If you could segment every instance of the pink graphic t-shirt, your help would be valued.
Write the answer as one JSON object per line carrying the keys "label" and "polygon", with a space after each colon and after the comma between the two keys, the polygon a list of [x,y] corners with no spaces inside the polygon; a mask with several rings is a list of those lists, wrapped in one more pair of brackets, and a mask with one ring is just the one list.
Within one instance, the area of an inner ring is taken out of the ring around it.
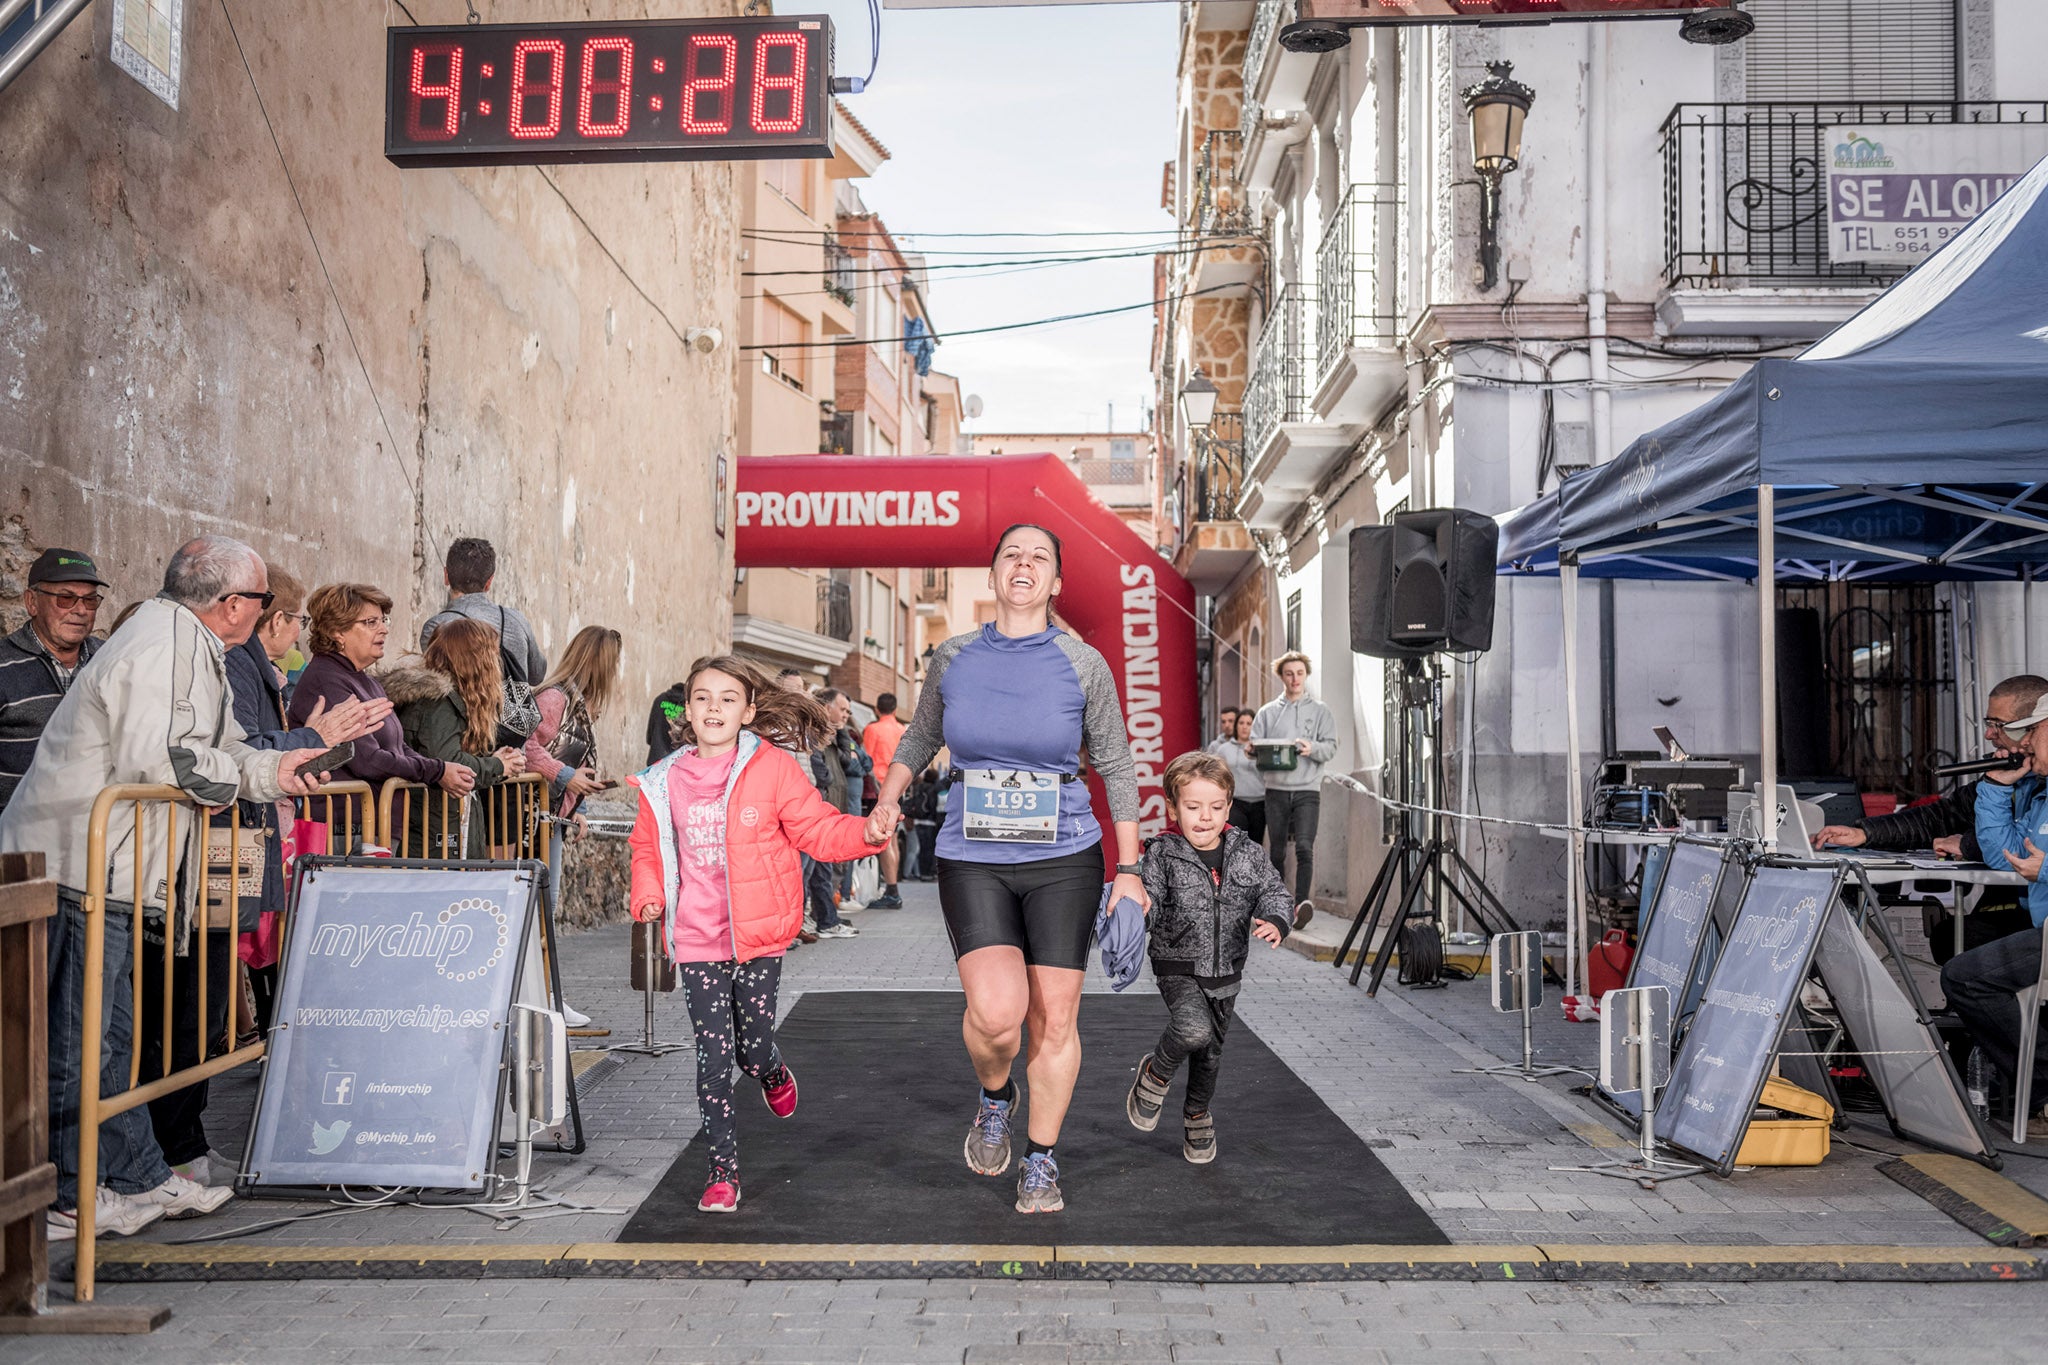
{"label": "pink graphic t-shirt", "polygon": [[693,752],[679,755],[670,767],[668,793],[678,866],[677,911],[672,939],[673,958],[678,962],[717,962],[735,957],[728,891],[726,829],[726,787],[738,752],[736,747],[717,758],[703,758]]}

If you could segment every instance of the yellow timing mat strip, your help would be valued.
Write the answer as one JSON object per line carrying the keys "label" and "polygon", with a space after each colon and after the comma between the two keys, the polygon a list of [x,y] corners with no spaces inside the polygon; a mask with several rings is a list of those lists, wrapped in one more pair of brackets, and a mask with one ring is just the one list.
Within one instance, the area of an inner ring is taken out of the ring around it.
{"label": "yellow timing mat strip", "polygon": [[1941,1209],[1970,1229],[1999,1245],[2024,1247],[2048,1242],[2048,1202],[2006,1177],[1974,1161],[1951,1155],[1926,1153],[1907,1156],[1880,1166],[1879,1170]]}

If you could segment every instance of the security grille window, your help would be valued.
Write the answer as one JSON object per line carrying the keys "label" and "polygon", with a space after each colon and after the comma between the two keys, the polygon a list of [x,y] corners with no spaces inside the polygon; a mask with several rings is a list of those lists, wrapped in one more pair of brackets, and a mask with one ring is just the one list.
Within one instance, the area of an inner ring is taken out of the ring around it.
{"label": "security grille window", "polygon": [[1751,101],[1863,100],[1952,100],[1958,95],[1956,0],[1751,0],[1747,7],[1756,19],[1756,30],[1744,43],[1746,94]]}
{"label": "security grille window", "polygon": [[1110,478],[1113,483],[1135,483],[1139,481],[1136,459],[1136,442],[1131,439],[1112,439],[1110,443]]}

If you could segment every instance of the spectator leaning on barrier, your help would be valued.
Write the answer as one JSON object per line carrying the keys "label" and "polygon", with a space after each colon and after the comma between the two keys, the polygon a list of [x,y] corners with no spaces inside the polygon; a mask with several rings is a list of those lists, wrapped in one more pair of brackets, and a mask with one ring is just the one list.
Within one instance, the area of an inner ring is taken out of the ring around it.
{"label": "spectator leaning on barrier", "polygon": [[0,641],[0,809],[4,809],[18,781],[32,761],[43,729],[79,669],[101,645],[91,634],[106,586],[91,558],[79,551],[52,548],[44,551],[31,566],[23,603],[29,619],[20,629]]}
{"label": "spectator leaning on barrier", "polygon": [[[224,670],[232,693],[234,716],[251,748],[280,750],[325,749],[376,726],[391,710],[390,703],[350,700],[333,709],[317,705],[303,727],[291,728],[285,717],[282,662],[296,647],[303,619],[306,592],[300,581],[282,569],[270,568],[268,578],[272,601],[245,642],[224,651]],[[245,799],[239,803],[243,838],[260,841],[263,848],[263,871],[259,884],[247,891],[240,930],[255,933],[261,922],[253,916],[282,912],[285,902],[284,868],[278,837],[281,817],[277,802]],[[276,975],[275,958],[249,963],[251,987],[258,1001],[256,1021],[267,1024]],[[213,817],[216,827],[227,824],[226,814]]]}
{"label": "spectator leaning on barrier", "polygon": [[1290,650],[1272,665],[1284,688],[1283,696],[1260,707],[1255,716],[1250,735],[1251,744],[1265,740],[1292,740],[1299,756],[1292,770],[1266,770],[1261,773],[1266,790],[1266,812],[1270,857],[1284,877],[1287,845],[1292,842],[1296,859],[1297,924],[1305,924],[1312,909],[1313,850],[1319,816],[1322,767],[1335,755],[1337,732],[1334,715],[1327,706],[1307,694],[1307,680],[1312,669],[1308,655]]}
{"label": "spectator leaning on barrier", "polygon": [[[266,568],[248,545],[211,535],[181,547],[166,571],[164,595],[145,604],[78,674],[48,722],[37,755],[0,820],[0,852],[42,852],[58,885],[59,908],[48,938],[50,1151],[58,1170],[58,1198],[48,1218],[52,1237],[75,1236],[87,920],[83,901],[90,885],[88,834],[92,807],[104,787],[133,783],[173,785],[204,806],[305,794],[318,784],[297,771],[318,750],[266,751],[250,747],[231,711],[223,648],[244,642],[266,604]],[[138,858],[144,871],[145,915],[162,926],[168,913],[176,947],[190,961],[190,913],[197,896],[176,893],[155,871],[168,863],[169,821],[148,821],[144,839],[109,837],[103,929],[100,1078],[102,1096],[125,1091],[131,1048],[132,905],[113,898],[136,885]],[[209,1189],[171,1172],[145,1112],[138,1107],[102,1123],[95,1223],[103,1231],[129,1235],[160,1217],[211,1213],[231,1196],[227,1189]],[[180,820],[183,846],[175,875],[186,884],[199,879],[195,821]]]}
{"label": "spectator leaning on barrier", "polygon": [[[526,771],[525,752],[511,747],[492,748],[504,697],[496,631],[475,620],[453,620],[437,631],[418,665],[402,665],[387,671],[381,679],[395,707],[406,743],[421,754],[471,769],[479,787],[495,786]],[[418,800],[410,803],[407,849],[413,857],[480,858],[490,856],[482,802],[471,801],[464,839],[459,846],[444,838],[442,801]]]}
{"label": "spectator leaning on barrier", "polygon": [[617,688],[623,639],[616,629],[586,625],[572,638],[555,670],[535,696],[541,723],[525,743],[526,768],[547,778],[560,816],[573,816],[587,796],[603,788],[595,727],[606,711]]}
{"label": "spectator leaning on barrier", "polygon": [[[384,687],[366,671],[384,657],[392,598],[369,584],[328,584],[314,591],[307,604],[314,657],[300,676],[287,709],[292,724],[305,725],[320,702],[330,710],[354,699],[366,702],[388,702]],[[396,714],[386,714],[376,729],[356,739],[353,758],[334,773],[337,779],[362,780],[374,788],[393,778],[440,787],[459,796],[474,790],[475,776],[470,769],[421,754],[406,743]]]}
{"label": "spectator leaning on barrier", "polygon": [[488,540],[466,536],[451,543],[444,562],[444,577],[452,595],[446,607],[421,625],[420,647],[423,652],[441,625],[460,616],[478,621],[498,632],[508,665],[517,673],[507,680],[538,686],[547,673],[547,664],[531,625],[517,608],[498,604],[490,596],[497,566],[495,550]]}

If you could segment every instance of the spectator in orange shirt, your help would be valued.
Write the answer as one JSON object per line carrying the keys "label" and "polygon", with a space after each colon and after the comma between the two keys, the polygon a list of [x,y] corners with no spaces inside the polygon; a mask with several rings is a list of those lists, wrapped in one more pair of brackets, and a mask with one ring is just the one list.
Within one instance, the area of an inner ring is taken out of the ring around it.
{"label": "spectator in orange shirt", "polygon": [[[898,702],[894,693],[883,693],[875,700],[877,719],[866,726],[862,734],[862,746],[873,760],[875,774],[886,774],[907,726],[896,714]],[[880,895],[870,902],[868,908],[903,908],[897,885],[901,860],[899,843],[893,836],[879,854],[881,885]]]}

